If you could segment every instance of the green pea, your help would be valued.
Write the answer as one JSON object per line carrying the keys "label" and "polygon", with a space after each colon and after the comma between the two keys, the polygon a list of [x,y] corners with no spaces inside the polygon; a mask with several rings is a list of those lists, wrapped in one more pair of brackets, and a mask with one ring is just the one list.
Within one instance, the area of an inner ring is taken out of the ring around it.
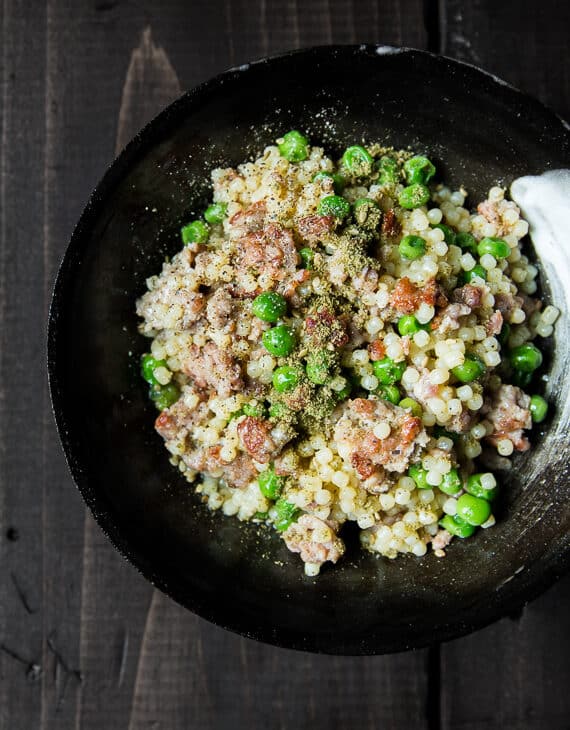
{"label": "green pea", "polygon": [[360,198],[353,202],[353,207],[355,212],[362,206],[378,208],[377,203],[373,200],[369,198],[363,197],[365,198]]}
{"label": "green pea", "polygon": [[531,372],[528,373],[517,370],[515,370],[511,376],[511,380],[512,384],[517,386],[523,389],[527,387],[531,382],[533,377],[533,373]]}
{"label": "green pea", "polygon": [[339,219],[345,219],[350,213],[351,207],[349,202],[341,196],[335,195],[322,197],[317,209],[318,214],[324,216],[333,216]]}
{"label": "green pea", "polygon": [[365,148],[359,145],[353,145],[346,149],[341,159],[341,163],[346,170],[352,175],[358,177],[369,175],[372,171],[374,159]]}
{"label": "green pea", "polygon": [[428,484],[427,479],[427,470],[422,467],[420,463],[411,465],[408,469],[408,476],[412,478],[416,485],[418,489],[431,489],[431,485]]}
{"label": "green pea", "polygon": [[227,204],[223,203],[214,203],[207,208],[204,213],[204,217],[207,222],[211,224],[218,224],[222,223],[226,215],[227,209]]}
{"label": "green pea", "polygon": [[401,395],[399,389],[394,385],[383,385],[378,387],[377,394],[383,399],[395,405],[397,405],[400,401]]}
{"label": "green pea", "polygon": [[144,379],[151,385],[160,385],[154,375],[154,371],[159,368],[163,367],[169,369],[165,360],[157,360],[150,354],[145,354],[141,359],[141,373]]}
{"label": "green pea", "polygon": [[489,518],[491,514],[491,507],[488,501],[474,496],[470,494],[462,494],[457,501],[457,515],[466,522],[473,526],[478,526],[486,522]]}
{"label": "green pea", "polygon": [[416,156],[404,162],[404,172],[408,183],[411,184],[419,183],[424,184],[431,180],[435,174],[436,169],[432,162],[425,156]]}
{"label": "green pea", "polygon": [[261,419],[265,418],[267,414],[267,410],[262,404],[258,403],[257,404],[251,403],[247,403],[242,406],[242,411],[244,415],[253,417]]}
{"label": "green pea", "polygon": [[509,354],[509,359],[512,366],[517,371],[528,374],[533,372],[540,367],[543,361],[543,357],[541,352],[536,346],[531,343],[526,343],[511,350]]}
{"label": "green pea", "polygon": [[278,531],[283,532],[294,522],[301,516],[302,512],[296,506],[282,498],[279,498],[275,504],[276,515],[274,524]]}
{"label": "green pea", "polygon": [[285,314],[287,307],[286,301],[282,295],[276,292],[264,292],[256,297],[252,303],[252,310],[255,316],[264,321],[271,322],[276,322]]}
{"label": "green pea", "polygon": [[503,240],[499,238],[485,237],[479,243],[477,247],[477,251],[480,257],[486,254],[490,254],[497,259],[507,258],[511,252],[509,245]]}
{"label": "green pea", "polygon": [[269,411],[269,415],[271,419],[280,420],[286,418],[289,414],[291,410],[285,403],[279,402],[275,402],[270,406]]}
{"label": "green pea", "polygon": [[275,500],[279,497],[284,485],[284,479],[276,474],[273,468],[269,468],[258,475],[258,484],[261,494],[268,499]]}
{"label": "green pea", "polygon": [[185,245],[194,244],[201,244],[207,242],[209,235],[209,227],[204,221],[196,220],[181,228],[181,236],[182,240]]}
{"label": "green pea", "polygon": [[330,378],[331,356],[326,350],[318,350],[307,355],[306,370],[306,374],[310,381],[316,384],[321,385],[325,384]]}
{"label": "green pea", "polygon": [[284,357],[290,354],[296,346],[296,339],[292,330],[287,325],[278,325],[265,332],[262,338],[262,342],[267,351],[274,356]]}
{"label": "green pea", "polygon": [[273,386],[277,392],[281,393],[291,391],[298,385],[301,375],[299,369],[293,366],[280,366],[274,371],[272,380]]}
{"label": "green pea", "polygon": [[318,182],[322,180],[329,179],[333,181],[334,189],[337,194],[342,192],[346,184],[344,177],[338,173],[331,173],[323,171],[316,173],[312,179],[312,182]]}
{"label": "green pea", "polygon": [[503,346],[507,343],[511,333],[511,329],[510,325],[505,321],[502,326],[501,330],[497,337],[497,339],[501,346]]}
{"label": "green pea", "polygon": [[450,471],[443,475],[439,488],[443,493],[451,495],[458,493],[462,488],[462,482],[457,470],[453,467]]}
{"label": "green pea", "polygon": [[537,423],[541,423],[546,418],[548,410],[548,403],[542,396],[538,395],[531,396],[530,404],[529,408],[533,422]]}
{"label": "green pea", "polygon": [[389,356],[384,358],[373,363],[373,370],[374,374],[382,385],[391,385],[400,380],[406,368],[406,361],[395,363]]}
{"label": "green pea", "polygon": [[256,521],[263,521],[267,520],[268,516],[268,512],[259,512],[259,511],[254,514],[252,519]]}
{"label": "green pea", "polygon": [[408,260],[415,260],[425,255],[426,249],[426,241],[422,237],[415,235],[407,235],[400,241],[399,248],[399,252],[402,257]]}
{"label": "green pea", "polygon": [[299,250],[299,255],[301,259],[303,269],[310,270],[314,269],[314,251],[309,248],[305,247]]}
{"label": "green pea", "polygon": [[379,176],[378,181],[380,185],[395,184],[399,181],[400,177],[399,167],[395,159],[389,156],[383,156],[376,162],[376,167],[379,172]]}
{"label": "green pea", "polygon": [[174,404],[180,396],[180,390],[176,383],[171,382],[166,385],[153,385],[150,390],[150,397],[154,402],[157,408],[162,411]]}
{"label": "green pea", "polygon": [[473,535],[475,528],[457,515],[445,515],[439,522],[440,526],[447,530],[451,534],[460,538],[467,538]]}
{"label": "green pea", "polygon": [[444,234],[444,240],[447,245],[454,245],[456,241],[456,234],[453,229],[446,225],[441,223],[433,226],[433,228],[441,230]]}
{"label": "green pea", "polygon": [[299,162],[308,158],[309,154],[308,145],[309,147],[308,139],[296,130],[292,130],[283,135],[282,142],[277,145],[281,156],[291,162]]}
{"label": "green pea", "polygon": [[482,474],[473,474],[468,479],[465,486],[466,492],[475,497],[489,501],[492,501],[496,496],[497,492],[497,488],[487,489],[484,488],[481,483],[481,478]]}
{"label": "green pea", "polygon": [[426,186],[420,183],[414,183],[404,188],[400,194],[398,200],[400,206],[406,209],[413,209],[426,205],[430,198],[430,191]]}
{"label": "green pea", "polygon": [[476,264],[471,270],[467,271],[463,271],[462,278],[464,283],[470,283],[474,277],[478,277],[486,282],[487,276],[487,272],[485,268],[479,264]]}
{"label": "green pea", "polygon": [[455,234],[455,244],[463,250],[476,255],[477,253],[477,242],[475,238],[472,234],[465,232],[462,232]]}
{"label": "green pea", "polygon": [[484,364],[480,358],[475,355],[466,355],[463,364],[457,366],[451,369],[451,371],[458,380],[463,383],[469,383],[479,378],[484,374],[486,369]]}
{"label": "green pea", "polygon": [[420,404],[415,400],[409,397],[404,397],[398,404],[402,409],[410,410],[413,416],[420,417],[423,415],[423,410]]}
{"label": "green pea", "polygon": [[409,314],[407,315],[403,315],[398,321],[397,325],[398,331],[401,336],[412,335],[422,329],[422,327],[414,315]]}

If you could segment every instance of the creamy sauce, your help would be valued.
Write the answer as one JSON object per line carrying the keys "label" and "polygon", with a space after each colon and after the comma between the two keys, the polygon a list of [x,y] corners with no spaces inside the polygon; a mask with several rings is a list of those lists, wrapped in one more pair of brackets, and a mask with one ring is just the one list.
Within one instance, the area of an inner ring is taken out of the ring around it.
{"label": "creamy sauce", "polygon": [[564,299],[570,307],[570,288],[566,284],[570,274],[570,169],[547,171],[540,176],[527,176],[516,179],[512,184],[510,190],[511,197],[521,209],[523,215],[529,224],[529,233],[548,279],[551,287],[553,300],[560,305]]}

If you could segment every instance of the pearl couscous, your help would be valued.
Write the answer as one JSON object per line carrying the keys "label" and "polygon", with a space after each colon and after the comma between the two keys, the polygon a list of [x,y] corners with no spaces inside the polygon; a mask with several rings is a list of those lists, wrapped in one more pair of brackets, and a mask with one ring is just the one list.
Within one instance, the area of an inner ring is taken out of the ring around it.
{"label": "pearl couscous", "polygon": [[155,424],[174,462],[212,510],[273,526],[290,550],[301,555],[307,575],[316,575],[325,561],[335,562],[343,555],[342,525],[356,521],[364,548],[392,559],[403,552],[423,557],[430,547],[441,557],[453,537],[464,538],[495,523],[491,505],[498,488],[494,474],[476,468],[476,459],[486,450],[503,459],[530,447],[525,431],[546,417],[547,405],[542,396],[526,394],[543,358],[533,339],[551,336],[559,311],[535,298],[537,269],[521,251],[529,227],[502,187],[494,187],[474,211],[466,206],[467,191],[436,183],[436,169],[428,158],[375,145],[349,147],[337,163],[293,130],[265,149],[256,161],[212,172],[213,201],[202,217],[181,228],[183,247],[147,284],[148,290],[137,302],[141,333],[152,340],[141,369],[160,413]]}

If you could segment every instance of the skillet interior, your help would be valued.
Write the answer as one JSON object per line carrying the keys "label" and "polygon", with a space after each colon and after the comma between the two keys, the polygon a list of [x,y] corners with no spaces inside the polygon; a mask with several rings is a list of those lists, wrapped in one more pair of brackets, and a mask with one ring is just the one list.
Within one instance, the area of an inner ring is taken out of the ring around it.
{"label": "skillet interior", "polygon": [[[491,185],[548,169],[570,166],[570,135],[564,123],[544,107],[492,77],[469,66],[421,52],[361,46],[319,48],[283,55],[226,73],[182,97],[146,127],[116,161],[98,187],[77,226],[58,277],[50,316],[49,369],[55,415],[73,476],[97,520],[119,550],[153,583],[184,605],[211,621],[246,635],[288,647],[342,654],[374,654],[420,646],[464,633],[508,613],[541,590],[567,567],[570,554],[566,440],[569,418],[567,363],[569,328],[566,317],[559,322],[550,355],[551,376],[546,390],[557,403],[556,413],[534,437],[534,450],[515,459],[515,468],[505,476],[499,524],[467,541],[455,540],[445,559],[404,557],[391,561],[362,553],[353,545],[341,564],[313,579],[304,577],[299,557],[290,555],[273,534],[219,515],[210,515],[169,461],[161,440],[152,430],[155,413],[138,372],[138,360],[148,342],[137,334],[134,301],[144,290],[146,277],[158,271],[165,256],[179,250],[178,226],[204,207],[209,197],[208,173],[216,165],[236,165],[290,128],[301,129],[329,152],[338,153],[350,142],[376,140],[429,153],[447,182],[468,187],[471,202],[481,199]],[[568,251],[556,262],[542,260],[542,285],[563,306],[563,282],[569,279]]]}

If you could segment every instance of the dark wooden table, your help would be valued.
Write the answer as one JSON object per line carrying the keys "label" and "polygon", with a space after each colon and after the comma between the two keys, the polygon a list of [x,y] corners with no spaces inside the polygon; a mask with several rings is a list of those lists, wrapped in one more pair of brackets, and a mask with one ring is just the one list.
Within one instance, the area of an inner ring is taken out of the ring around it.
{"label": "dark wooden table", "polygon": [[434,649],[378,658],[333,658],[279,650],[234,636],[188,613],[146,583],[111,547],[89,515],[67,472],[52,419],[44,369],[45,326],[54,274],[75,222],[91,190],[115,154],[143,124],[179,93],[229,66],[284,49],[328,43],[378,42],[427,48],[483,66],[548,103],[563,116],[570,117],[569,4],[563,0],[480,0],[462,3],[457,0],[355,0],[142,0],[4,0],[0,9],[1,64],[0,113],[0,581],[0,726],[1,730],[94,729],[283,728],[475,729],[484,728],[558,730],[570,728],[569,576],[517,615],[475,634]]}

